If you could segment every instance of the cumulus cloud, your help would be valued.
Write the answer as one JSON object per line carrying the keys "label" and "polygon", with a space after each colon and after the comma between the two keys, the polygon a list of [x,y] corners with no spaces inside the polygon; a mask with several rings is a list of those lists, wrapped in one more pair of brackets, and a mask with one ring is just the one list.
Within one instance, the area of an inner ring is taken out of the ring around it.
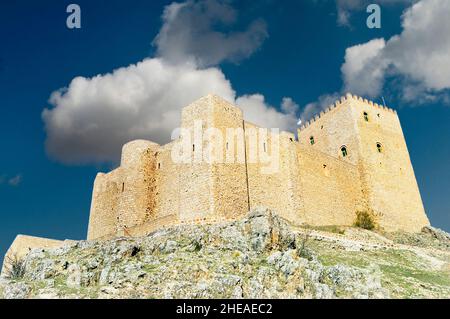
{"label": "cumulus cloud", "polygon": [[345,62],[341,68],[345,88],[358,94],[362,94],[371,96],[375,96],[381,91],[383,84],[385,72],[388,65],[387,61],[383,58],[382,54],[386,44],[384,39],[375,39],[360,45],[356,45],[346,49],[345,58]]}
{"label": "cumulus cloud", "polygon": [[432,99],[450,89],[450,39],[448,35],[450,31],[450,1],[444,0],[421,0],[406,10],[402,17],[402,32],[386,41],[382,39],[376,39],[363,44],[351,47],[346,50],[345,62],[341,69],[346,89],[355,93],[372,97],[380,94],[383,87],[383,82],[389,77],[398,78],[402,88],[402,98],[409,101],[415,99]]}
{"label": "cumulus cloud", "polygon": [[216,65],[223,61],[237,62],[252,55],[261,45],[268,35],[265,22],[261,20],[254,20],[246,30],[226,33],[217,31],[213,27],[228,27],[236,22],[237,12],[228,3],[212,0],[204,1],[190,1],[168,5],[164,10],[163,19],[164,24],[154,42],[157,47],[158,55],[173,63],[183,63],[187,60],[192,60],[201,67]]}
{"label": "cumulus cloud", "polygon": [[293,131],[296,127],[297,120],[298,106],[292,99],[287,97],[283,98],[281,105],[278,109],[282,108],[283,112],[279,112],[276,108],[266,103],[264,95],[259,94],[254,94],[250,95],[244,95],[236,99],[236,103],[243,111],[246,120],[264,127],[271,128],[279,128],[281,130]]}
{"label": "cumulus cloud", "polygon": [[92,78],[76,77],[66,89],[53,92],[49,102],[56,107],[52,109],[45,109],[42,114],[47,134],[46,146],[50,155],[66,163],[80,163],[114,161],[118,159],[122,145],[131,140],[139,138],[149,139],[161,143],[169,141],[172,130],[180,124],[180,108],[210,92],[214,92],[233,102],[235,94],[229,82],[218,68],[201,69],[189,64],[175,66],[159,58],[145,60],[137,64],[119,69],[109,74]]}
{"label": "cumulus cloud", "polygon": [[166,7],[163,16],[164,24],[154,42],[158,49],[158,57],[146,59],[136,64],[118,69],[110,73],[89,78],[83,77],[74,78],[67,87],[53,92],[49,101],[51,107],[44,110],[42,116],[47,134],[46,148],[49,155],[57,160],[68,164],[114,162],[119,159],[121,146],[130,140],[142,138],[164,143],[170,140],[172,130],[179,126],[181,108],[195,100],[209,93],[215,93],[243,108],[246,119],[265,126],[294,130],[296,121],[295,102],[287,99],[283,101],[284,108],[280,111],[267,104],[263,96],[259,94],[237,97],[232,86],[218,66],[207,66],[224,61],[233,61],[248,56],[258,48],[264,37],[257,35],[265,28],[251,26],[245,31],[226,34],[215,31],[215,21],[227,25],[236,20],[236,12],[226,2],[207,0],[174,3]]}

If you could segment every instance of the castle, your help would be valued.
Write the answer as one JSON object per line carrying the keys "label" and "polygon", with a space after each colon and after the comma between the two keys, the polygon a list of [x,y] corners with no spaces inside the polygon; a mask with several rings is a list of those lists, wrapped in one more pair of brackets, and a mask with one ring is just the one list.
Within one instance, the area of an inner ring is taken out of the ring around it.
{"label": "castle", "polygon": [[[103,240],[120,236],[142,236],[165,226],[194,223],[211,223],[237,219],[254,207],[263,206],[273,210],[292,223],[316,226],[329,225],[354,225],[358,212],[368,212],[379,228],[389,231],[419,232],[423,226],[429,225],[397,113],[391,109],[353,95],[348,94],[299,128],[297,139],[293,133],[264,129],[244,120],[241,109],[215,95],[208,95],[183,108],[180,135],[171,142],[163,145],[143,140],[132,141],[123,147],[120,166],[107,174],[98,173],[94,183],[87,240]],[[12,247],[40,247],[45,243],[26,236],[18,236]],[[63,243],[50,241],[52,247]]]}

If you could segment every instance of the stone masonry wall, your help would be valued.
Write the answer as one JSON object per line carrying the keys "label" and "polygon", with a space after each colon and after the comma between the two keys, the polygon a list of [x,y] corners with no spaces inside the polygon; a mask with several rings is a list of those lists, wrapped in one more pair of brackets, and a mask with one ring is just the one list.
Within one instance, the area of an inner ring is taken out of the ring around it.
{"label": "stone masonry wall", "polygon": [[[274,133],[269,130],[264,132],[257,126],[244,120],[240,109],[216,96],[208,95],[183,108],[181,128],[189,131],[192,139],[188,141],[186,162],[174,162],[172,158],[174,150],[179,150],[187,142],[181,138],[163,146],[147,141],[133,141],[124,147],[121,167],[108,174],[99,174],[95,180],[89,228],[89,239],[120,235],[134,236],[147,233],[163,226],[180,223],[200,223],[236,219],[252,208],[263,206],[273,209],[292,222],[316,225],[352,225],[358,210],[373,211],[380,226],[388,230],[416,231],[428,224],[398,118],[393,111],[351,95],[345,97],[307,123],[298,132],[298,142],[293,134],[285,132]],[[230,129],[241,129],[242,135],[228,135]],[[279,152],[279,161],[274,166],[272,154]],[[377,143],[382,144],[382,153],[378,152]],[[343,156],[342,147],[346,148],[347,156]],[[239,147],[244,147],[243,160]],[[364,111],[370,119],[365,122]],[[265,155],[269,161],[261,162]]]}

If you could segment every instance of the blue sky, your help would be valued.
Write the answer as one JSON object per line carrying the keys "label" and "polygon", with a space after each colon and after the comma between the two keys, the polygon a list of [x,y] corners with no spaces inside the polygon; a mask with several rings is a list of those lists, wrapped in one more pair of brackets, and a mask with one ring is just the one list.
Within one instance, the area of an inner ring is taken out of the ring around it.
{"label": "blue sky", "polygon": [[[450,74],[450,25],[439,16],[424,21],[421,17],[441,11],[448,17],[448,3],[444,0],[421,0],[413,10],[410,1],[382,2],[382,29],[367,29],[364,1],[353,7],[342,1],[236,1],[207,6],[189,1],[180,8],[173,5],[166,10],[178,19],[162,18],[163,11],[170,1],[75,1],[81,6],[82,29],[71,30],[66,27],[68,1],[42,1],[17,1],[0,4],[0,78],[2,155],[0,159],[0,256],[5,252],[17,233],[61,239],[83,239],[86,235],[92,185],[96,172],[112,168],[122,142],[140,137],[163,142],[177,121],[176,114],[185,102],[206,90],[215,90],[233,100],[257,120],[261,114],[274,114],[275,122],[284,128],[292,128],[292,119],[305,118],[348,89],[380,103],[383,95],[389,106],[398,110],[427,213],[433,225],[450,231],[450,171],[448,167],[450,156],[450,110],[448,94]],[[134,88],[148,85],[153,93],[133,96],[123,90],[128,86]],[[129,104],[123,107],[110,98],[117,94]],[[289,103],[296,112],[288,113],[283,107]],[[50,94],[68,86],[58,94],[50,101]],[[78,93],[87,91],[93,94],[88,98]],[[271,117],[267,115],[265,124],[273,124]],[[112,71],[122,67],[122,71],[111,76]],[[438,36],[434,30],[446,29]],[[128,67],[142,61],[141,66]],[[416,52],[413,57],[404,52]]]}

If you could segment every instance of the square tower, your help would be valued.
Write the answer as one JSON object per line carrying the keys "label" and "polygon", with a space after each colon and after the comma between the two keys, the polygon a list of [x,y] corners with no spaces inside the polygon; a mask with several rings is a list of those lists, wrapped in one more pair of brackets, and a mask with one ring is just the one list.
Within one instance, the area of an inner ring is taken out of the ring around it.
{"label": "square tower", "polygon": [[359,183],[362,193],[361,203],[363,208],[374,214],[375,220],[379,226],[388,231],[402,230],[412,232],[419,232],[423,226],[430,225],[424,209],[403,133],[397,113],[393,110],[353,95],[348,95],[309,122],[299,130],[299,141],[304,145],[340,159],[357,166],[359,173]]}
{"label": "square tower", "polygon": [[182,128],[190,133],[190,151],[188,163],[179,165],[179,200],[180,206],[179,210],[180,220],[213,220],[232,219],[242,216],[249,210],[246,163],[245,158],[243,127],[244,123],[241,110],[218,96],[210,94],[194,102],[182,110]]}

